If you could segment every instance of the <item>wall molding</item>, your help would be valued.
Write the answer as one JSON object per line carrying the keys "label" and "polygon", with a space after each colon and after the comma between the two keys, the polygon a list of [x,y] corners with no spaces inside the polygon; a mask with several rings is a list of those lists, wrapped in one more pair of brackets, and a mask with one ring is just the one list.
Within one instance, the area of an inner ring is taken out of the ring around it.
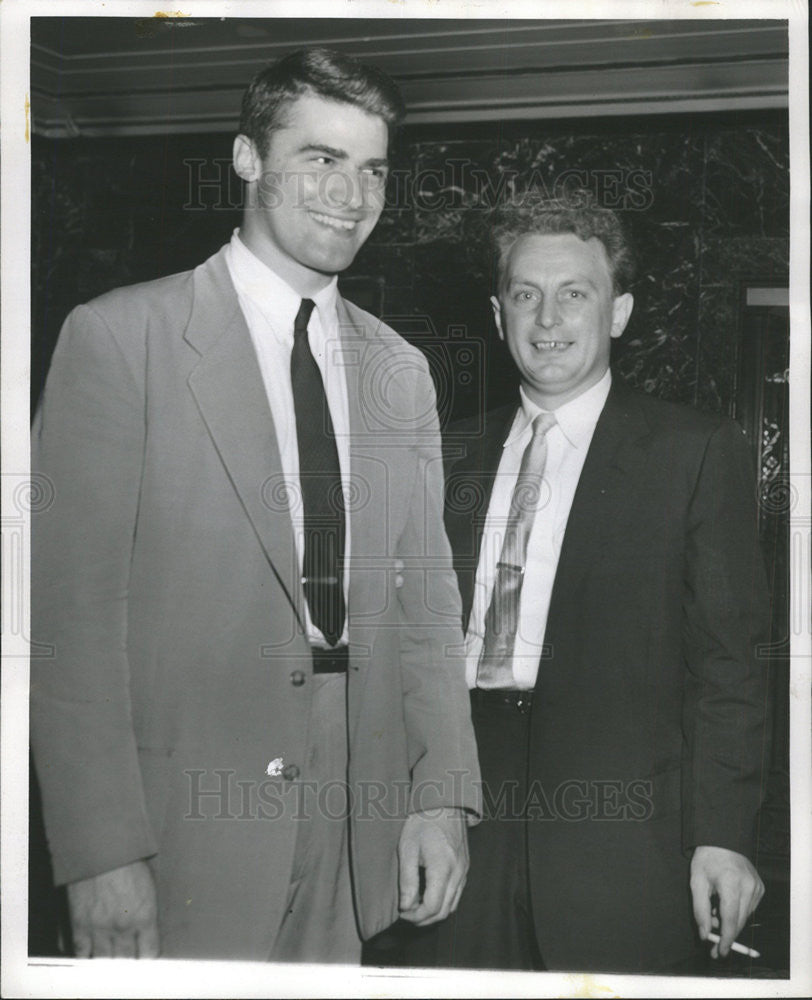
{"label": "wall molding", "polygon": [[254,72],[272,58],[305,44],[325,43],[378,64],[398,80],[409,108],[407,124],[744,110],[788,107],[788,29],[785,21],[688,20],[474,21],[375,19],[141,19],[98,17],[94,18],[31,18],[31,88],[34,132],[47,137],[106,136],[235,130],[242,91]]}

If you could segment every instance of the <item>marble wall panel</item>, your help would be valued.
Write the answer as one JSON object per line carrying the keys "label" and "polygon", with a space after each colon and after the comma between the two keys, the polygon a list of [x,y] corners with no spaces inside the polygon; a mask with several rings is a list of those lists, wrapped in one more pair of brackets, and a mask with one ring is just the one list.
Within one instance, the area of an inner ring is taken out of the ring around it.
{"label": "marble wall panel", "polygon": [[[429,316],[437,333],[461,324],[477,338],[490,361],[482,390],[471,398],[499,403],[516,391],[509,359],[496,341],[487,300],[492,281],[492,264],[486,246],[487,209],[497,198],[532,184],[554,196],[579,184],[589,188],[600,203],[620,210],[641,263],[634,289],[637,305],[625,337],[615,345],[614,360],[618,373],[634,385],[662,397],[718,411],[732,410],[737,336],[735,308],[729,296],[713,295],[708,287],[718,281],[718,270],[727,268],[726,282],[737,287],[745,269],[781,273],[785,251],[758,238],[758,234],[787,232],[787,136],[779,123],[772,129],[708,127],[708,123],[693,119],[656,130],[586,131],[574,134],[530,122],[518,136],[513,126],[455,140],[425,139],[412,143],[414,230],[414,311]],[[739,196],[723,201],[727,174],[739,177]],[[724,318],[713,324],[711,302]]]}
{"label": "marble wall panel", "polygon": [[427,240],[450,236],[465,210],[480,206],[488,207],[504,195],[530,187],[540,188],[554,198],[580,187],[587,187],[601,204],[626,212],[644,211],[656,221],[695,218],[701,211],[701,192],[697,190],[696,178],[701,177],[703,160],[703,137],[688,133],[552,135],[546,138],[539,127],[528,126],[532,134],[519,137],[496,134],[493,140],[415,143],[413,188],[418,220],[418,235]]}
{"label": "marble wall panel", "polygon": [[691,233],[685,226],[649,226],[637,239],[637,255],[644,264],[634,285],[635,307],[625,333],[616,343],[613,359],[617,372],[631,385],[660,397],[693,404],[696,386],[697,277],[698,249]]}
{"label": "marble wall panel", "polygon": [[738,287],[731,285],[707,285],[700,288],[698,320],[696,395],[696,404],[699,408],[717,412],[730,412],[734,397],[739,358],[739,321],[740,293]]}
{"label": "marble wall panel", "polygon": [[721,284],[725,285],[748,279],[777,283],[788,278],[789,250],[787,238],[782,237],[734,236],[729,238],[707,237],[703,240],[701,283],[704,286]]}
{"label": "marble wall panel", "polygon": [[373,246],[400,245],[399,244],[411,246],[415,241],[414,231],[415,227],[414,212],[410,209],[400,209],[392,205],[388,205],[382,213],[376,226],[368,241],[368,245]]}
{"label": "marble wall panel", "polygon": [[787,237],[789,230],[789,144],[786,129],[779,128],[774,131],[762,129],[748,129],[740,131],[724,131],[708,136],[705,161],[705,201],[703,229],[708,236],[764,236]]}
{"label": "marble wall panel", "polygon": [[719,412],[733,413],[741,333],[741,312],[744,289],[750,284],[783,284],[787,282],[789,270],[788,242],[783,236],[737,236],[727,237],[705,237],[702,246],[699,297],[699,320],[696,339],[697,347],[697,392],[696,405]]}
{"label": "marble wall panel", "polygon": [[398,243],[375,245],[367,243],[359,252],[351,268],[346,269],[345,275],[362,276],[384,276],[386,288],[412,288],[414,283],[414,251],[411,245]]}

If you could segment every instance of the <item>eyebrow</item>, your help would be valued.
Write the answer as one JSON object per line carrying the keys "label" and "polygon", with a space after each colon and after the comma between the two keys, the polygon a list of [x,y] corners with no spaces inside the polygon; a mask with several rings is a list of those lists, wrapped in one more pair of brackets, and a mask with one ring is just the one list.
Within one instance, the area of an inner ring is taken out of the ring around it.
{"label": "eyebrow", "polygon": [[[558,283],[558,287],[566,287],[574,285],[587,285],[595,290],[597,287],[593,281],[586,277],[573,277],[565,279]],[[526,285],[541,290],[541,285],[535,279],[520,277],[511,277],[508,282],[508,287],[519,285]]]}
{"label": "eyebrow", "polygon": [[[349,154],[344,150],[333,147],[323,144],[306,144],[298,150],[303,153],[314,152],[322,153],[335,159],[344,161],[349,159]],[[373,158],[366,161],[364,165],[369,166],[384,167],[388,166],[388,158]]]}

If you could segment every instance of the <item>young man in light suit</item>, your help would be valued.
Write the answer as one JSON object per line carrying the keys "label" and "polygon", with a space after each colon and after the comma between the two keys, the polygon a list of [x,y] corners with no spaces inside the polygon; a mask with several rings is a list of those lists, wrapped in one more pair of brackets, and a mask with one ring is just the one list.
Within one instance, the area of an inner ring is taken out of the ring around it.
{"label": "young man in light suit", "polygon": [[410,937],[409,964],[466,967],[663,973],[690,969],[697,941],[716,928],[722,938],[711,953],[724,955],[763,895],[763,886],[754,866],[756,821],[768,757],[766,664],[755,651],[768,638],[769,606],[757,530],[750,454],[740,428],[726,418],[667,403],[627,388],[609,369],[611,341],[623,333],[632,309],[630,250],[614,213],[574,202],[551,204],[532,192],[499,210],[492,222],[498,293],[492,299],[496,323],[521,377],[520,400],[448,434],[447,525],[463,600],[468,682],[483,779],[485,819],[471,835],[471,869],[458,911],[444,922]]}
{"label": "young man in light suit", "polygon": [[401,916],[420,925],[445,917],[457,904],[467,868],[466,824],[478,811],[477,765],[462,664],[448,652],[459,645],[459,598],[442,521],[442,480],[433,387],[423,357],[379,321],[341,298],[335,281],[371,233],[382,210],[391,130],[403,115],[398,89],[385,75],[328,49],[295,52],[257,75],[246,93],[233,163],[247,190],[243,224],[224,248],[192,272],[114,291],[72,312],[63,328],[34,430],[33,468],[53,483],[54,502],[33,524],[33,630],[53,655],[34,663],[31,690],[31,733],[56,881],[66,884],[78,956],[154,956],[354,962],[362,940]]}

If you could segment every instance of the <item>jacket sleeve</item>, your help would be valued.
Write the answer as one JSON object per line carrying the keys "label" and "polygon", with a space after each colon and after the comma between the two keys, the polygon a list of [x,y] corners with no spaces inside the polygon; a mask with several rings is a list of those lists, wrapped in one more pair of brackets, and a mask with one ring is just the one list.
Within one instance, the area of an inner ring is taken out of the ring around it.
{"label": "jacket sleeve", "polygon": [[31,659],[31,743],[42,794],[45,823],[57,885],[88,877],[155,853],[156,848],[146,812],[131,717],[127,652],[127,609],[129,570],[136,523],[145,432],[143,363],[139,370],[138,349],[122,343],[94,307],[80,306],[67,318],[57,346],[32,436],[32,470],[50,482],[54,501],[32,520],[32,638],[50,647],[50,655]]}
{"label": "jacket sleeve", "polygon": [[743,434],[734,421],[725,421],[709,438],[688,513],[684,590],[684,644],[686,664],[683,721],[688,750],[683,765],[683,847],[687,853],[700,844],[723,847],[754,858],[756,823],[769,764],[770,722],[768,707],[768,659],[764,647],[769,640],[770,608],[762,553],[759,544],[751,460]]}
{"label": "jacket sleeve", "polygon": [[460,598],[443,520],[444,475],[434,387],[424,365],[416,384],[415,413],[430,415],[417,430],[418,467],[405,526],[397,551],[404,564],[404,584],[398,592],[401,608],[401,670],[405,724],[412,781],[409,812],[444,806],[465,808],[471,821],[481,814],[480,774],[471,719],[462,645]]}

